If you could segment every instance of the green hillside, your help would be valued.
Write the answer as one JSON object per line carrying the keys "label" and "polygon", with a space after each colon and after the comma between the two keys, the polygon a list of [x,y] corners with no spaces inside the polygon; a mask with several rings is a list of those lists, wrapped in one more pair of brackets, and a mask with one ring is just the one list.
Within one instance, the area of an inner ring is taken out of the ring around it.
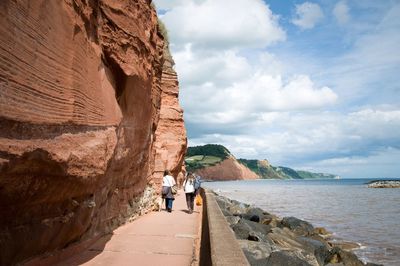
{"label": "green hillside", "polygon": [[196,155],[213,156],[218,157],[222,159],[226,159],[231,153],[228,149],[221,145],[215,144],[209,144],[201,146],[188,147],[186,157],[191,157]]}
{"label": "green hillside", "polygon": [[191,172],[197,169],[215,165],[229,157],[231,154],[228,149],[221,145],[213,144],[206,144],[208,145],[200,146],[188,147],[187,153],[185,159],[186,167],[187,171]]}
{"label": "green hillside", "polygon": [[331,178],[335,178],[336,176],[336,175],[324,173],[313,173],[311,172],[298,170],[297,172],[301,177],[303,179],[316,179]]}
{"label": "green hillside", "polygon": [[246,166],[251,170],[264,179],[312,179],[329,178],[333,178],[336,176],[331,174],[318,173],[314,173],[306,171],[298,171],[291,168],[279,166],[277,167],[271,165],[265,160],[255,160],[239,159],[238,161]]}
{"label": "green hillside", "polygon": [[[262,178],[269,179],[285,179],[289,177],[284,176],[281,174],[275,171],[274,167],[270,165],[267,161],[254,160],[242,159],[238,159],[239,162],[246,166],[255,173]],[[267,162],[268,163],[263,163],[263,162]]]}

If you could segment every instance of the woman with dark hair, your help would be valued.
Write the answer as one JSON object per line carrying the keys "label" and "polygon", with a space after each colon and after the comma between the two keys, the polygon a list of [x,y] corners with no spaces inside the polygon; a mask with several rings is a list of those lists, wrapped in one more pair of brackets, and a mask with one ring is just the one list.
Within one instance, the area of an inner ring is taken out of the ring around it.
{"label": "woman with dark hair", "polygon": [[162,197],[165,201],[165,207],[168,212],[172,212],[173,199],[174,200],[175,199],[173,194],[172,191],[172,187],[176,184],[175,180],[171,175],[170,171],[165,169],[164,174],[162,188]]}
{"label": "woman with dark hair", "polygon": [[185,192],[187,205],[189,213],[193,213],[194,206],[195,192],[195,186],[194,188],[195,182],[195,177],[192,173],[188,173],[188,174],[183,184],[183,187]]}

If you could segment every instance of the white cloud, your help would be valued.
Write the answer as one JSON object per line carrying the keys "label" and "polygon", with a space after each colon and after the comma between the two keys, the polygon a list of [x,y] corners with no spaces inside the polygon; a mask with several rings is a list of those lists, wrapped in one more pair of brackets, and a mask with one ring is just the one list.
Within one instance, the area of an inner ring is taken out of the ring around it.
{"label": "white cloud", "polygon": [[349,10],[349,8],[346,2],[344,1],[339,1],[335,6],[333,10],[333,13],[335,17],[339,24],[343,25],[347,23],[350,19]]}
{"label": "white cloud", "polygon": [[218,124],[235,123],[248,120],[254,114],[275,111],[304,110],[316,109],[334,104],[337,99],[337,95],[330,89],[326,87],[319,88],[312,82],[308,76],[301,75],[292,77],[289,81],[284,82],[281,76],[273,76],[259,71],[245,79],[234,83],[229,86],[216,88],[213,84],[207,83],[201,86],[189,86],[181,94],[183,105],[192,107],[187,112],[186,117],[190,120],[205,121]]}
{"label": "white cloud", "polygon": [[234,50],[225,50],[216,52],[214,51],[193,51],[192,44],[186,44],[183,49],[175,52],[174,55],[174,59],[176,63],[176,69],[179,74],[179,79],[184,86],[189,85],[200,85],[204,83],[211,82],[218,85],[229,83],[236,80],[239,80],[243,77],[247,76],[251,72],[251,67],[248,62],[243,56],[239,56]]}
{"label": "white cloud", "polygon": [[277,16],[273,14],[267,5],[262,0],[237,0],[228,2],[224,0],[212,0],[198,1],[188,0],[183,4],[179,5],[165,13],[162,18],[169,30],[171,38],[174,42],[179,44],[186,43],[191,43],[198,48],[201,47],[220,49],[240,47],[259,47],[261,48],[286,39],[286,34],[279,25]]}
{"label": "white cloud", "polygon": [[314,3],[308,2],[307,2],[297,5],[296,6],[296,18],[292,19],[292,23],[296,25],[302,29],[309,29],[314,28],[315,25],[323,19],[324,15],[319,5]]}

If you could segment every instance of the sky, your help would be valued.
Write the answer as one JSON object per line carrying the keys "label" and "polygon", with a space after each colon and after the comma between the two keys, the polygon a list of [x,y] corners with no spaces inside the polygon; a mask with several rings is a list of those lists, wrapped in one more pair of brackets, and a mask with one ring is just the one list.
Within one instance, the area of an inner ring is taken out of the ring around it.
{"label": "sky", "polygon": [[281,0],[154,0],[159,16],[168,29],[171,50],[175,61],[180,84],[180,102],[184,110],[184,117],[190,146],[212,143],[225,145],[237,158],[258,159],[268,159],[271,164],[318,172],[331,173],[350,178],[361,178],[400,177],[400,49],[400,0],[323,0],[319,1]]}

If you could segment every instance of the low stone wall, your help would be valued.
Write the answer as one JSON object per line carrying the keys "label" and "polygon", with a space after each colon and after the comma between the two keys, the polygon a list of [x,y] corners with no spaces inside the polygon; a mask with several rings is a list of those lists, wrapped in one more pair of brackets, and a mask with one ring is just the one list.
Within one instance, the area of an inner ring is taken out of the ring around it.
{"label": "low stone wall", "polygon": [[232,231],[216,201],[214,193],[208,190],[202,189],[203,205],[203,210],[202,243],[200,254],[200,265],[228,266],[235,265],[239,266],[244,265],[248,266],[249,264]]}

